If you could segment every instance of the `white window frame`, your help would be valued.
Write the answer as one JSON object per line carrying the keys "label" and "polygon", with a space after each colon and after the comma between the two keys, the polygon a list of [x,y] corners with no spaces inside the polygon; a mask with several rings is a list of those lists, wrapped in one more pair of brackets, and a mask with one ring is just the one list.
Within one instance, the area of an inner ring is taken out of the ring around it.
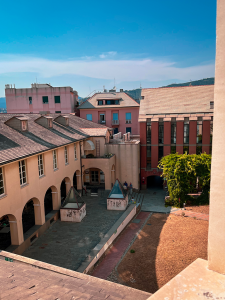
{"label": "white window frame", "polygon": [[[27,179],[26,164],[26,160],[22,160],[20,161],[19,162],[19,169],[20,181],[20,185],[22,186],[26,184],[27,184]],[[25,175],[23,174],[24,172],[25,174]]]}
{"label": "white window frame", "polygon": [[69,164],[68,157],[68,150],[66,145],[64,148],[65,165]]}
{"label": "white window frame", "polygon": [[39,154],[41,155],[38,155],[38,163],[39,177],[45,176],[44,175],[44,163],[43,154]]}
{"label": "white window frame", "polygon": [[53,152],[53,170],[57,170],[58,169],[57,162],[57,154],[56,150],[53,150],[52,154]]}
{"label": "white window frame", "polygon": [[2,183],[2,187],[0,187],[0,197],[5,194],[4,178],[4,172],[3,167],[0,167],[0,183]]}
{"label": "white window frame", "polygon": [[77,160],[77,147],[75,142],[74,147],[74,159]]}

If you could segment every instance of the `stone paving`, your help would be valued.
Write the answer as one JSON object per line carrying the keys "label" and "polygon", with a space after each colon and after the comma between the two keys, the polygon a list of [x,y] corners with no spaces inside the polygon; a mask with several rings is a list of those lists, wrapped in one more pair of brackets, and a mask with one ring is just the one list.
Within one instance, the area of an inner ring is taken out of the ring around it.
{"label": "stone paving", "polygon": [[125,229],[113,245],[111,249],[110,249],[105,257],[95,269],[93,273],[90,275],[103,279],[107,279],[107,278],[111,273],[121,259],[121,258],[126,250],[130,245],[138,234],[139,231],[145,223],[149,218],[151,214],[148,212],[140,212],[138,215]]}
{"label": "stone paving", "polygon": [[25,251],[22,255],[31,258],[55,265],[73,270],[77,270],[93,248],[99,243],[101,238],[106,234],[113,225],[120,217],[123,213],[123,211],[108,211],[106,206],[107,192],[98,197],[84,196],[84,200],[87,205],[87,214],[81,223],[63,222],[59,220],[52,225],[43,235],[38,238],[36,242]]}
{"label": "stone paving", "polygon": [[144,190],[142,190],[141,193],[144,194],[144,197],[141,210],[143,211],[152,212],[165,213],[169,213],[178,209],[170,207],[165,207],[165,204],[164,204],[166,192],[161,188],[153,187],[155,188],[151,188]]}

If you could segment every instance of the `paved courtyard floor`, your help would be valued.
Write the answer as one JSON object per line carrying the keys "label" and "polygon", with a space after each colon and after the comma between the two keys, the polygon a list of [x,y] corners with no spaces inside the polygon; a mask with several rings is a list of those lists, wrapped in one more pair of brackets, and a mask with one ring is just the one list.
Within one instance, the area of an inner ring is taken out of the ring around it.
{"label": "paved courtyard floor", "polygon": [[123,213],[123,211],[107,211],[106,202],[107,196],[103,192],[103,195],[98,197],[84,196],[84,200],[87,206],[87,214],[81,223],[63,222],[59,220],[52,225],[42,236],[38,238],[36,242],[25,251],[22,255],[31,258],[55,265],[73,270],[77,270],[90,252],[100,241],[113,225],[120,217]]}
{"label": "paved courtyard floor", "polygon": [[167,213],[177,210],[177,208],[167,207],[165,207],[164,200],[165,202],[165,198],[166,192],[161,188],[156,187],[152,188],[149,188],[145,190],[142,190],[141,193],[144,194],[144,197],[141,210],[143,211],[150,212]]}

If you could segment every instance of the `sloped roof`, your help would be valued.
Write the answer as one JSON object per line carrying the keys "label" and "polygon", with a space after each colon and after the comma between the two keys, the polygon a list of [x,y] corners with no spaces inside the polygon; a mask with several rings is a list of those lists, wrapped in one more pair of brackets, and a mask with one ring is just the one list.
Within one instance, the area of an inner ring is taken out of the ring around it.
{"label": "sloped roof", "polygon": [[211,113],[214,111],[210,107],[210,102],[214,100],[214,85],[209,85],[205,86],[198,86],[178,87],[160,88],[156,88],[142,89],[142,96],[144,96],[140,103],[140,108],[139,115],[169,114],[192,113]]}
{"label": "sloped roof", "polygon": [[[99,299],[118,300],[122,299],[127,300],[146,300],[152,295],[146,292],[128,287],[87,275],[63,268],[14,254],[4,251],[2,251],[0,255],[0,285],[1,297],[5,299],[27,299],[31,300],[44,299],[60,299],[64,300],[79,299]],[[4,261],[5,257],[11,259],[11,261]]]}
{"label": "sloped roof", "polygon": [[[123,92],[114,92],[110,93],[97,93],[95,94],[90,98],[84,102],[79,106],[79,109],[105,108],[132,107],[139,107],[139,104],[132,98],[127,94]],[[98,104],[98,100],[117,100],[120,99],[120,104],[118,105],[103,105],[99,106]]]}
{"label": "sloped roof", "polygon": [[[53,122],[53,128],[45,128],[34,121],[40,117],[40,114],[21,114],[20,117],[26,117],[28,120],[28,131],[21,132],[14,129],[5,124],[5,122],[15,116],[14,114],[0,114],[0,165],[9,162],[13,160],[18,159],[34,154],[52,149],[93,136],[105,136],[108,129],[106,126],[92,122],[70,114],[66,114],[69,119],[69,126],[64,126],[56,122]],[[49,114],[54,119],[60,115],[56,114]]]}

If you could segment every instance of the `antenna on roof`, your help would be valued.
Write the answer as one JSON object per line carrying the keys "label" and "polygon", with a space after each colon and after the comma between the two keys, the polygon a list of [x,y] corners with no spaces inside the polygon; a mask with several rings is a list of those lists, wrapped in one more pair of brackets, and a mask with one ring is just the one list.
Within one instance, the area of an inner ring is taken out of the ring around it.
{"label": "antenna on roof", "polygon": [[140,83],[140,87],[142,90],[141,81]]}

